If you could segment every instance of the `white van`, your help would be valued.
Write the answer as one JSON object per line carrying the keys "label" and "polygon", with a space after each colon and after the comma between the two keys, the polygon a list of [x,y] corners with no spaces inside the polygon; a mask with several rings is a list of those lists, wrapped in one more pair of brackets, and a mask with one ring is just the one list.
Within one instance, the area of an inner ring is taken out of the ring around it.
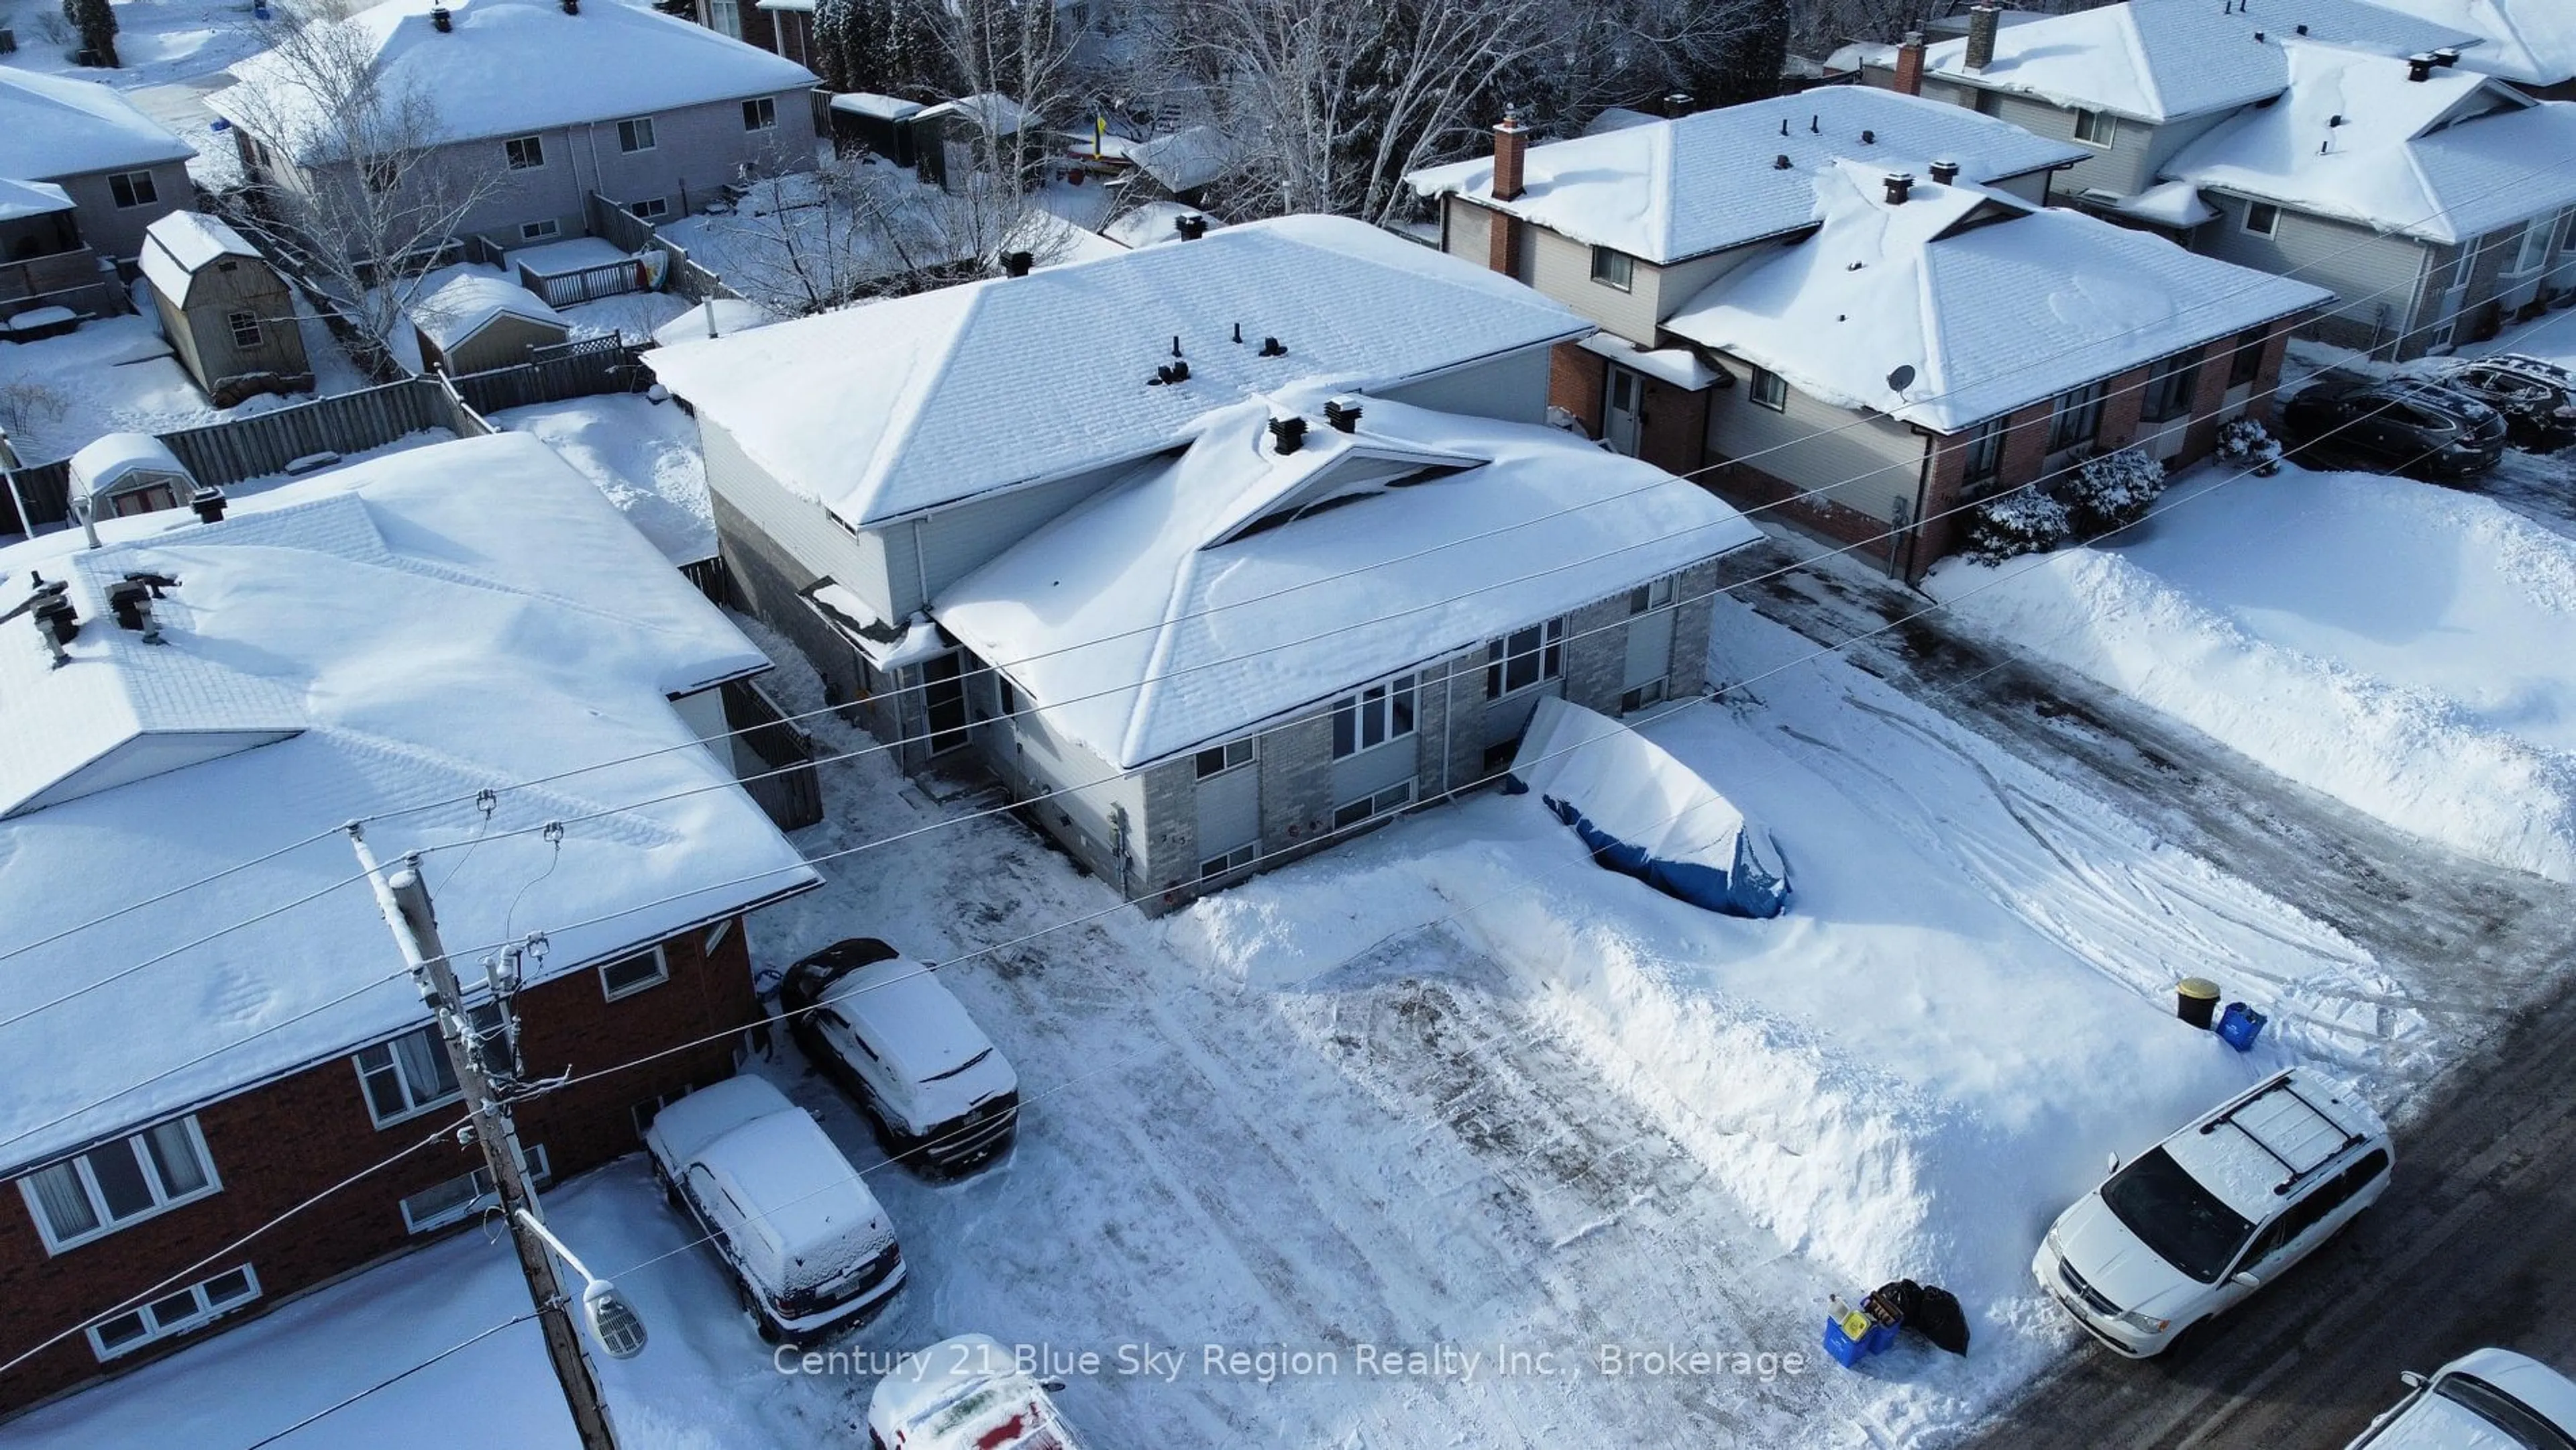
{"label": "white van", "polygon": [[857,1172],[811,1117],[764,1079],[742,1075],[702,1089],[660,1109],[644,1138],[667,1195],[695,1218],[737,1278],[764,1340],[802,1342],[870,1316],[890,1301],[906,1274],[892,1224]]}
{"label": "white van", "polygon": [[2561,1450],[2576,1450],[2576,1383],[2528,1356],[2497,1348],[2478,1349],[2441,1367],[2429,1380],[2413,1372],[2403,1376],[2412,1392],[2373,1423],[2347,1450]]}
{"label": "white van", "polygon": [[2385,1125],[2352,1085],[2305,1067],[2286,1070],[2182,1129],[2112,1175],[2055,1221],[2034,1258],[2033,1271],[2042,1287],[2093,1336],[2122,1356],[2147,1357],[2161,1352],[2191,1326],[2226,1310],[2312,1252],[2385,1191],[2393,1156]]}

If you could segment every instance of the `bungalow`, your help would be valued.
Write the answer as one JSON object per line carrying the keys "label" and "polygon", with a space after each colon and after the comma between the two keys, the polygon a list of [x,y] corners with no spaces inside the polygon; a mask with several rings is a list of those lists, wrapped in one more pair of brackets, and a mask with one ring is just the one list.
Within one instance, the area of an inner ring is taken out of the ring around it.
{"label": "bungalow", "polygon": [[[0,1056],[19,1066],[0,1108],[0,1174],[17,1188],[0,1220],[0,1295],[12,1308],[2,1359],[66,1336],[0,1376],[0,1414],[119,1370],[473,1220],[492,1201],[478,1149],[456,1143],[457,1078],[338,827],[356,817],[384,859],[425,851],[444,929],[478,1007],[506,977],[477,967],[488,955],[518,949],[516,1060],[532,1075],[574,1070],[575,1086],[525,1097],[517,1113],[531,1171],[558,1180],[629,1152],[660,1102],[733,1071],[736,1033],[755,1017],[744,915],[817,879],[738,788],[721,739],[720,685],[766,668],[764,657],[542,443],[508,433],[395,454],[240,501],[214,523],[170,512],[102,520],[98,548],[71,530],[0,550],[8,603],[62,591],[0,632],[0,865],[10,969],[0,973]],[[280,1229],[254,1232],[329,1189],[328,1197]]]}
{"label": "bungalow", "polygon": [[1542,694],[1566,691],[1609,711],[1701,687],[1714,556],[1752,536],[1728,509],[1656,471],[1542,429],[1550,352],[1591,325],[1524,288],[1346,219],[1296,216],[648,353],[658,377],[697,414],[723,556],[740,600],[806,649],[839,701],[913,770],[998,774],[1035,820],[1105,878],[1157,906],[1484,777]]}
{"label": "bungalow", "polygon": [[0,68],[0,177],[57,184],[67,193],[76,210],[80,236],[102,256],[128,260],[141,254],[145,229],[168,212],[192,204],[192,186],[185,166],[195,151],[109,86],[7,66]]}
{"label": "bungalow", "polygon": [[2481,43],[2462,52],[2461,66],[2510,82],[2538,100],[2576,100],[2576,12],[2561,0],[2371,0],[2374,4],[2479,36]]}
{"label": "bungalow", "polygon": [[2072,149],[1963,110],[1884,91],[1830,88],[1531,148],[1513,122],[1498,129],[1495,158],[1416,172],[1413,185],[1442,199],[1445,248],[1509,267],[1552,296],[1611,320],[1601,335],[1557,351],[1553,404],[1612,446],[1833,535],[1912,578],[1950,549],[1961,504],[2056,475],[2092,451],[2140,445],[2177,464],[2206,454],[2227,417],[2266,416],[2288,324],[2329,298],[2320,290],[2194,256],[2168,243],[2039,203]]}
{"label": "bungalow", "polygon": [[2549,160],[2567,154],[2576,120],[2474,69],[2489,43],[2473,31],[2437,21],[2459,5],[2385,6],[2360,0],[2281,0],[2261,8],[2213,11],[2196,0],[2128,0],[2101,8],[1998,28],[1991,6],[1973,11],[1965,38],[1928,46],[1911,39],[1871,80],[1980,111],[2085,148],[2086,158],[2066,173],[2068,200],[2114,221],[2156,230],[2208,255],[2313,281],[2339,294],[2309,330],[2325,341],[2408,358],[2536,303],[2553,287],[2576,175]]}
{"label": "bungalow", "polygon": [[[816,161],[816,125],[806,96],[815,78],[803,67],[652,9],[611,0],[466,0],[425,8],[414,0],[388,0],[341,21],[373,60],[375,78],[391,95],[416,97],[429,113],[441,159],[462,176],[493,183],[458,228],[506,247],[587,233],[585,195],[595,192],[648,220],[690,214],[747,173],[809,170]],[[208,106],[232,124],[247,175],[284,188],[360,185],[309,89],[275,51],[234,66],[239,83],[209,97]]]}
{"label": "bungalow", "polygon": [[170,213],[148,229],[140,269],[151,291],[163,332],[182,366],[218,407],[228,407],[258,393],[308,391],[314,386],[293,292],[283,275],[239,233],[219,218],[185,210]]}

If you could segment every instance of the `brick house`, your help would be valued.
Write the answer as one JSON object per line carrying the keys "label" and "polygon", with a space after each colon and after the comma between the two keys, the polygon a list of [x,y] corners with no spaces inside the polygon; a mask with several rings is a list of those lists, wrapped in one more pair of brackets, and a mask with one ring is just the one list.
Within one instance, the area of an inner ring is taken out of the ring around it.
{"label": "brick house", "polygon": [[[463,176],[497,181],[457,228],[508,248],[586,234],[585,194],[595,192],[651,221],[698,212],[745,175],[810,170],[817,162],[817,131],[809,94],[815,78],[803,66],[653,9],[607,0],[458,0],[433,10],[408,0],[388,0],[338,23],[353,27],[374,55],[377,77],[396,96],[416,96],[433,114],[443,142],[435,158]],[[283,189],[359,186],[346,158],[335,158],[330,124],[312,115],[311,93],[272,52],[233,67],[239,83],[207,98],[209,107],[231,124],[246,175]]]}
{"label": "brick house", "polygon": [[1443,201],[1445,247],[1509,266],[1551,295],[1621,317],[1609,333],[1557,353],[1553,402],[1615,448],[1700,479],[1739,505],[1773,508],[1915,578],[1954,546],[1959,505],[2056,475],[2091,453],[2138,445],[2177,466],[2206,454],[2227,417],[2266,417],[2288,327],[2330,298],[2320,289],[2228,265],[2070,211],[2038,206],[2067,150],[1981,116],[1886,92],[1841,87],[1532,148],[1510,123],[1498,130],[1496,158],[1417,172],[1412,184]]}
{"label": "brick house", "polygon": [[280,1214],[444,1130],[459,1116],[455,1076],[336,823],[360,817],[383,857],[422,852],[447,941],[479,1011],[492,990],[478,963],[515,944],[527,965],[514,1007],[528,1076],[605,1074],[529,1100],[519,1115],[532,1170],[560,1180],[635,1149],[639,1122],[664,1100],[728,1074],[753,1006],[745,913],[817,880],[734,781],[717,692],[767,662],[571,469],[532,439],[507,433],[388,456],[247,500],[212,524],[168,512],[102,521],[103,546],[82,550],[80,533],[44,535],[0,553],[7,580],[59,580],[78,620],[69,640],[20,625],[0,641],[0,878],[18,956],[0,984],[0,1045],[18,1086],[0,1112],[0,1174],[18,1189],[0,1209],[0,1292],[15,1309],[2,1358],[78,1329],[0,1378],[0,1414],[126,1368],[470,1221],[490,1202],[475,1149],[435,1141],[333,1193],[280,1228],[226,1248]]}
{"label": "brick house", "polygon": [[[745,604],[804,648],[838,701],[913,771],[998,776],[1031,818],[1105,879],[1158,906],[1486,777],[1485,754],[1517,736],[1539,694],[1571,690],[1607,709],[1698,689],[1706,640],[1708,559],[1751,536],[1730,511],[1661,473],[1543,429],[1551,349],[1589,333],[1591,324],[1525,288],[1348,219],[1295,216],[654,351],[656,376],[696,411],[728,576]],[[1146,620],[1132,612],[1206,585],[1299,576],[1298,551],[1348,588],[1307,602],[1294,663],[1235,636],[1221,648],[1205,632],[1207,610],[1254,632],[1281,629],[1284,604],[1223,595]],[[1513,541],[1482,563],[1389,559],[1386,541],[1470,529],[1450,511],[1489,494]],[[1549,529],[1532,518],[1595,497],[1622,501]],[[1149,632],[1197,665],[1148,666],[1138,652]],[[1412,601],[1393,630],[1360,627],[1399,596]],[[1474,596],[1445,612],[1423,593]],[[1174,670],[1224,686],[1162,683]]]}

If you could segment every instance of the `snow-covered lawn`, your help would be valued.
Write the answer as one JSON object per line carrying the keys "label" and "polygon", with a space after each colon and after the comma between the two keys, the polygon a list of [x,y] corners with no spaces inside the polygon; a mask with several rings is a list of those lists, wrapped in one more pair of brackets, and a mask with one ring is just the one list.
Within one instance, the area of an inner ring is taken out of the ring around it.
{"label": "snow-covered lawn", "polygon": [[648,344],[657,330],[693,307],[687,298],[674,293],[637,291],[557,308],[569,325],[572,340],[611,335],[622,336],[627,342]]}
{"label": "snow-covered lawn", "polygon": [[505,428],[532,433],[592,480],[618,509],[676,564],[705,560],[716,552],[716,536],[694,424],[675,404],[654,404],[637,394],[590,397],[500,412],[491,420]]}
{"label": "snow-covered lawn", "polygon": [[[826,862],[832,884],[755,922],[755,955],[775,966],[845,935],[878,934],[930,960],[1020,1069],[1027,1106],[1019,1147],[1001,1168],[949,1187],[880,1166],[868,1178],[902,1232],[913,1275],[897,1306],[845,1347],[900,1350],[968,1330],[1105,1358],[1061,1397],[1076,1426],[1103,1445],[1894,1444],[1958,1430],[2080,1339],[2024,1280],[2040,1229],[2099,1169],[2281,1060],[2324,1058],[2363,1072],[2385,1104],[2419,1080],[2430,1056],[2403,989],[2334,932],[2210,867],[1833,658],[1661,716],[1647,731],[1776,831],[1799,889],[1789,916],[1760,924],[1706,915],[1597,868],[1535,800],[1491,794],[1430,811],[1155,923],[998,814]],[[520,1310],[506,1249],[469,1234],[0,1430],[0,1445],[248,1443]],[[844,1438],[864,1410],[868,1375],[778,1375],[704,1251],[671,1252],[685,1237],[632,1159],[549,1195],[568,1238],[634,1295],[654,1330],[646,1357],[605,1371],[617,1412],[638,1444],[765,1447]],[[376,1395],[289,1443],[364,1443],[427,1418],[500,1444],[566,1443],[541,1354],[522,1325]],[[1966,1361],[1910,1344],[1852,1374],[1819,1357],[1823,1301],[1901,1274],[1948,1285],[1968,1303],[1977,1343]],[[855,846],[990,805],[973,794],[942,805],[874,755],[825,769],[830,822],[799,835],[809,854]],[[2245,1058],[2170,1018],[2171,981],[2204,972],[2275,1015],[2268,1039]],[[770,1072],[864,1168],[879,1158],[854,1108],[782,1043]],[[1804,654],[1807,644],[1723,601],[1714,658],[1735,679]],[[1687,1373],[1603,1373],[1603,1346],[1774,1356]],[[1210,1365],[1206,1347],[1336,1352],[1333,1373]],[[1360,1372],[1359,1346],[1485,1354],[1391,1377]],[[1121,1344],[1180,1354],[1169,1377],[1119,1372]],[[780,673],[792,709],[819,704],[819,685],[792,663]],[[817,732],[836,749],[867,743],[825,719]],[[1497,1374],[1496,1344],[1532,1357]]]}
{"label": "snow-covered lawn", "polygon": [[1943,565],[1927,584],[1961,619],[2168,712],[2287,778],[2470,855],[2561,881],[2576,881],[2576,541],[2481,496],[2398,479],[2288,468],[2270,480],[2203,470],[2171,490],[2146,525],[2106,548],[2074,548],[1993,568],[1960,561]]}
{"label": "snow-covered lawn", "polygon": [[[177,363],[155,320],[147,314],[130,314],[86,323],[71,333],[34,342],[0,342],[0,419],[22,459],[30,465],[67,457],[102,434],[114,431],[168,432],[286,406],[304,396],[262,395],[228,409],[216,409]],[[305,341],[321,392],[345,391],[364,384],[318,319],[302,308]]]}
{"label": "snow-covered lawn", "polygon": [[[179,82],[214,73],[271,45],[267,26],[254,18],[251,0],[115,0],[119,69],[82,68],[72,62],[78,42],[59,5],[51,0],[10,0],[0,4],[0,25],[14,29],[19,49],[6,63],[26,69],[65,75],[127,89]],[[182,135],[204,149],[200,135]]]}

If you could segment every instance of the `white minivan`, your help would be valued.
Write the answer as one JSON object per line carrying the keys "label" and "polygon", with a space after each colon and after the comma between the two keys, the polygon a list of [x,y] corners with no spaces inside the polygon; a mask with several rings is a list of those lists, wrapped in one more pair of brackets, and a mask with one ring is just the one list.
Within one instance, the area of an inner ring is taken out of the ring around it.
{"label": "white minivan", "polygon": [[2093,1336],[2121,1355],[2144,1358],[2162,1352],[2192,1325],[2223,1312],[2312,1252],[2384,1192],[2393,1158],[2385,1124],[2353,1086],[2303,1066],[2285,1070],[2187,1126],[2123,1167],[2058,1218],[2035,1255],[2033,1270],[2040,1284]]}
{"label": "white minivan", "polygon": [[2411,1372],[2404,1377],[2412,1392],[2376,1420],[2347,1450],[2561,1450],[2576,1450],[2576,1383],[2528,1356],[2497,1348],[2478,1349],[2441,1367],[2430,1379]]}
{"label": "white minivan", "polygon": [[801,1343],[871,1317],[890,1301],[906,1275],[892,1223],[857,1171],[806,1111],[791,1104],[775,1086],[755,1076],[738,1076],[696,1091],[659,1109],[644,1137],[657,1174],[674,1204],[687,1210],[735,1275],[764,1340]]}

